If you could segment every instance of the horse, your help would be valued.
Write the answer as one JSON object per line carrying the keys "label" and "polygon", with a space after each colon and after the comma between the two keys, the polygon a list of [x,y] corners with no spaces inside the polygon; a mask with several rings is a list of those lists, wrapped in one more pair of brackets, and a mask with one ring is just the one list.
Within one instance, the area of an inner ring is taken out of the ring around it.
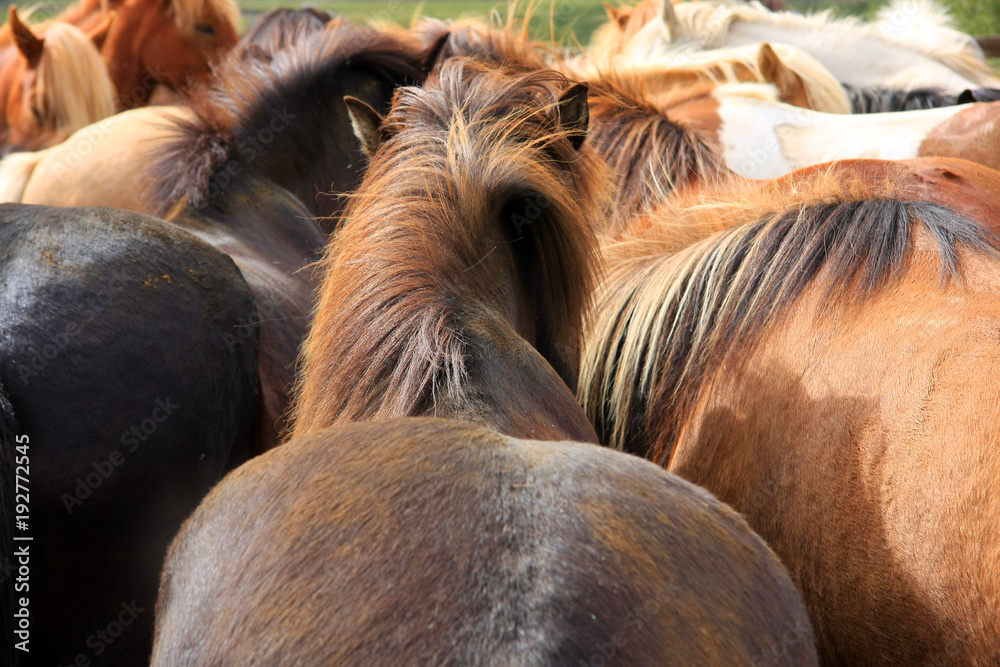
{"label": "horse", "polygon": [[[108,209],[61,209],[7,204],[0,207],[0,497],[2,576],[0,591],[2,664],[148,665],[157,582],[167,546],[186,517],[227,470],[246,459],[257,388],[257,329],[246,317],[255,307],[251,291],[230,258],[194,237],[152,217]],[[26,598],[30,599],[30,621],[16,618]],[[228,344],[239,331],[241,346]]]}
{"label": "horse", "polygon": [[341,425],[309,433],[267,453],[236,470],[212,491],[175,539],[165,563],[157,609],[152,665],[389,664],[405,658],[427,664],[599,665],[614,662],[633,665],[816,665],[813,637],[805,611],[780,562],[737,514],[706,492],[642,460],[593,445],[516,439],[473,424],[442,419],[410,417]]}
{"label": "horse", "polygon": [[0,145],[5,150],[32,150],[53,145],[62,141],[75,131],[114,114],[114,91],[98,49],[105,38],[113,19],[109,18],[87,35],[69,24],[53,24],[41,38],[20,20],[15,6],[9,7],[9,22],[17,36],[15,57],[6,57],[0,65]]}
{"label": "horse", "polygon": [[1000,656],[1000,623],[992,611],[1000,602],[1000,544],[993,538],[1000,523],[993,424],[997,402],[994,389],[1000,253],[999,172],[957,159],[917,159],[899,162],[853,161],[803,170],[778,181],[734,185],[716,196],[706,194],[638,219],[606,252],[608,271],[582,354],[579,394],[605,445],[646,457],[710,491],[739,511],[789,568],[809,608],[824,665],[996,664]]}
{"label": "horse", "polygon": [[574,385],[578,338],[596,267],[596,228],[605,211],[607,184],[602,163],[589,149],[581,150],[588,119],[586,90],[553,71],[503,67],[468,57],[446,59],[424,89],[400,88],[390,113],[385,118],[362,102],[348,99],[353,125],[371,159],[360,189],[350,200],[340,228],[320,264],[325,272],[311,330],[303,346],[290,435],[348,421],[428,414],[476,421],[513,437],[593,441],[597,438],[567,386]]}
{"label": "horse", "polygon": [[773,87],[756,84],[728,84],[691,90],[671,101],[665,111],[674,121],[696,133],[702,141],[713,148],[728,168],[743,176],[762,179],[776,178],[802,168],[835,160],[868,158],[881,159],[904,159],[926,156],[965,158],[995,169],[1000,167],[994,118],[998,108],[997,103],[978,103],[916,111],[852,115],[826,114],[781,103]]}
{"label": "horse", "polygon": [[[684,520],[688,508],[710,499],[690,486],[638,506],[635,501],[676,480],[633,459],[591,445],[551,440],[594,440],[593,430],[556,368],[569,369],[595,268],[596,220],[604,210],[602,163],[583,144],[587,120],[586,88],[551,71],[490,64],[479,59],[451,58],[442,62],[424,88],[400,87],[387,117],[355,98],[347,98],[354,128],[372,159],[322,263],[325,274],[310,333],[303,347],[291,439],[241,468],[216,489],[177,537],[165,566],[158,607],[153,665],[194,662],[318,662],[372,664],[405,654],[433,663],[516,661],[533,664],[586,658],[605,644],[626,660],[652,664],[666,660],[747,662],[774,649],[792,631],[788,662],[815,663],[810,630],[781,574],[753,575],[774,565],[755,543],[747,561],[724,539],[697,549],[750,586],[705,582],[686,548],[676,552],[658,535],[627,529],[643,546],[613,529],[607,540],[569,530],[570,525],[668,525],[645,514],[649,510],[700,535],[731,535],[715,521]],[[607,499],[613,488],[630,493],[601,507],[624,507],[629,520],[583,517],[566,508],[588,504],[584,497],[550,506],[548,474]],[[550,563],[513,533],[537,534],[538,523],[511,509],[506,485],[525,486],[560,555]],[[642,638],[620,635],[629,609],[650,606],[661,613]],[[697,612],[658,604],[656,591],[681,578]],[[411,498],[440,497],[399,524],[380,499],[390,495],[412,509]],[[247,524],[232,508],[256,514],[258,503],[298,510],[269,514],[277,520]],[[286,515],[297,566],[279,572],[287,552],[274,539]],[[529,570],[554,573],[551,581],[508,570],[512,550],[536,564]],[[384,541],[339,520],[363,510]],[[393,592],[377,599],[342,586],[369,587],[369,575]],[[223,558],[218,547],[242,536],[245,559]],[[609,486],[593,487],[575,466],[584,460]],[[322,610],[302,602],[316,591],[330,591]],[[247,578],[275,585],[252,591],[238,582]],[[599,587],[591,569],[601,562],[622,563],[611,571],[599,566]],[[281,479],[289,495],[260,480]],[[328,535],[301,547],[302,535]],[[575,554],[592,553],[577,570]],[[625,592],[598,597],[598,590]]]}
{"label": "horse", "polygon": [[721,1],[683,2],[675,5],[667,0],[644,0],[635,7],[619,9],[611,21],[594,34],[594,48],[606,53],[626,52],[637,60],[666,59],[678,54],[684,57],[693,48],[716,48],[774,42],[795,46],[815,57],[841,82],[858,87],[884,87],[906,89],[931,87],[955,94],[970,88],[1000,86],[1000,80],[983,60],[982,53],[972,38],[948,27],[948,16],[930,2],[895,2],[880,10],[878,24],[865,24],[853,18],[833,19],[828,11],[807,17],[790,12],[771,12],[756,3],[748,4]]}
{"label": "horse", "polygon": [[83,0],[38,28],[46,33],[51,26],[61,23],[70,23],[86,31],[92,30],[107,18],[106,10],[115,12],[116,17],[101,48],[101,53],[117,95],[116,103],[119,110],[146,105],[159,84],[178,91],[192,82],[206,81],[210,74],[210,65],[235,46],[238,40],[237,30],[240,20],[239,10],[234,0],[114,0],[106,3],[96,0]]}

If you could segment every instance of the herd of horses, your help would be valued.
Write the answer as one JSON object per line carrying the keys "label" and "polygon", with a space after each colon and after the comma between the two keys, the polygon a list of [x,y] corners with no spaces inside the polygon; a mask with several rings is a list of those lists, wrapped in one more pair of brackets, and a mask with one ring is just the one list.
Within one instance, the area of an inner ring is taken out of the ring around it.
{"label": "herd of horses", "polygon": [[587,49],[566,50],[533,41],[516,22],[418,20],[411,28],[357,25],[315,9],[271,11],[240,38],[231,0],[86,0],[38,24],[12,8],[0,45],[0,395],[0,660],[4,665],[547,664],[584,665],[1000,665],[1000,449],[997,445],[1000,289],[1000,87],[975,43],[925,0],[896,2],[873,23],[772,11],[756,3],[647,1],[613,9]]}

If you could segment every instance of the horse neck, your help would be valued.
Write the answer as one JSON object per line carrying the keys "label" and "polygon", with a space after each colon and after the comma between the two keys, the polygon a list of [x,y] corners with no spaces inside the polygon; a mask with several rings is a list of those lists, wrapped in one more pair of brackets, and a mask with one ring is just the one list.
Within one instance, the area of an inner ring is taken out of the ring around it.
{"label": "horse neck", "polygon": [[[361,99],[377,110],[386,110],[391,100],[391,91],[402,81],[393,81],[383,74],[367,68],[341,67],[326,80],[300,95],[283,97],[281,107],[258,110],[245,126],[243,136],[238,139],[238,154],[255,173],[288,190],[298,197],[313,216],[320,218],[335,218],[342,210],[344,201],[340,194],[357,190],[366,161],[353,131],[343,98],[348,95]],[[334,232],[335,220],[323,220],[324,232]]]}

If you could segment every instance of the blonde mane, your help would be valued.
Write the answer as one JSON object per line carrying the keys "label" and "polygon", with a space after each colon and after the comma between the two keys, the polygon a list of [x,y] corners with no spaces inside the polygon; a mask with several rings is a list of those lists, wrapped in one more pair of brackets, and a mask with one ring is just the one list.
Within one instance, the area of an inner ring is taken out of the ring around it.
{"label": "blonde mane", "polygon": [[933,30],[934,22],[947,17],[947,13],[929,0],[895,0],[881,11],[879,16],[891,18],[895,13],[909,15],[914,25],[920,25],[920,30],[908,29],[904,26],[899,29],[884,29],[884,24],[866,22],[854,17],[834,18],[830,9],[807,16],[793,12],[772,12],[758,2],[745,3],[726,0],[703,0],[695,2],[684,2],[674,7],[683,37],[692,40],[701,48],[714,49],[722,46],[733,22],[741,21],[807,30],[818,30],[868,36],[914,52],[938,62],[966,78],[984,85],[995,84],[995,75],[983,59],[981,51],[973,38],[945,25]]}
{"label": "blonde mane", "polygon": [[45,44],[38,66],[36,96],[42,112],[54,126],[55,132],[68,134],[115,114],[114,89],[101,56],[90,39],[76,27],[63,23],[53,23],[44,34]]}
{"label": "blonde mane", "polygon": [[193,33],[196,24],[202,21],[208,13],[214,13],[223,17],[237,29],[241,23],[241,14],[238,6],[234,0],[171,0],[171,7],[176,24],[184,32]]}
{"label": "blonde mane", "polygon": [[624,240],[607,248],[607,279],[599,290],[597,306],[582,354],[578,395],[604,444],[666,463],[675,440],[699,392],[729,352],[739,346],[743,359],[768,328],[778,323],[822,270],[829,271],[826,299],[845,303],[860,302],[898,277],[913,248],[912,233],[917,224],[927,231],[938,247],[943,278],[957,275],[960,245],[995,253],[999,241],[989,230],[941,206],[907,198],[889,178],[845,181],[831,173],[812,181],[784,180],[762,186],[747,181],[698,200],[704,203],[673,208],[634,222]]}

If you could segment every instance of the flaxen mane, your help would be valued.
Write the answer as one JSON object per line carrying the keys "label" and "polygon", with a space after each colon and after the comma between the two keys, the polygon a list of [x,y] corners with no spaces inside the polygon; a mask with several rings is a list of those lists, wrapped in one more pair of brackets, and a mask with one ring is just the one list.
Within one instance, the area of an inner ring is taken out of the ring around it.
{"label": "flaxen mane", "polygon": [[[484,332],[503,320],[544,354],[556,346],[577,349],[578,332],[590,301],[596,266],[596,226],[604,211],[605,178],[600,161],[577,149],[582,129],[561,126],[560,92],[571,85],[558,72],[497,69],[471,59],[450,59],[424,89],[400,88],[392,110],[379,129],[381,141],[359,190],[349,203],[342,227],[322,263],[327,273],[312,328],[304,347],[294,435],[342,422],[431,413],[445,400],[451,407],[477,400],[464,392],[468,376],[488,371],[466,366],[477,351],[468,348],[469,322]],[[503,347],[501,333],[494,344]]]}
{"label": "flaxen mane", "polygon": [[196,119],[175,121],[177,137],[161,151],[159,161],[153,164],[147,176],[161,217],[182,201],[197,206],[204,202],[214,181],[227,181],[225,174],[278,170],[285,174],[307,171],[345,150],[343,146],[327,145],[323,114],[299,111],[313,109],[317,99],[343,79],[346,67],[377,72],[387,80],[416,84],[424,79],[422,45],[395,35],[388,35],[341,21],[332,21],[325,29],[278,53],[270,60],[246,59],[238,53],[231,55],[220,67],[209,88],[192,91],[190,101]]}
{"label": "flaxen mane", "polygon": [[[918,225],[927,231],[939,249],[943,279],[956,278],[960,269],[959,245],[995,253],[1000,243],[987,229],[936,204],[895,198],[887,184],[830,194],[829,183],[786,194],[783,201],[767,196],[749,197],[738,205],[704,205],[660,219],[660,224],[640,225],[639,234],[610,249],[609,274],[583,351],[578,395],[605,444],[651,458],[665,466],[685,416],[723,358],[733,359],[736,347],[747,352],[769,327],[779,322],[822,270],[830,272],[827,297],[848,305],[861,301],[896,280],[911,255],[913,231]],[[671,224],[688,225],[707,233],[714,227],[729,227],[674,254]]]}
{"label": "flaxen mane", "polygon": [[[679,189],[697,182],[713,181],[728,172],[719,156],[695,134],[670,120],[666,109],[678,102],[675,95],[665,98],[665,104],[652,100],[640,76],[607,75],[596,82],[592,82],[590,101],[591,111],[591,129],[587,141],[607,162],[612,169],[618,188],[618,204],[609,226],[610,232],[622,228],[631,217],[656,206]],[[699,95],[707,86],[691,86],[681,94]]]}
{"label": "flaxen mane", "polygon": [[37,69],[35,104],[48,129],[63,138],[86,126],[115,114],[114,89],[101,56],[89,38],[76,27],[63,23],[53,23],[44,34],[44,47]]}

